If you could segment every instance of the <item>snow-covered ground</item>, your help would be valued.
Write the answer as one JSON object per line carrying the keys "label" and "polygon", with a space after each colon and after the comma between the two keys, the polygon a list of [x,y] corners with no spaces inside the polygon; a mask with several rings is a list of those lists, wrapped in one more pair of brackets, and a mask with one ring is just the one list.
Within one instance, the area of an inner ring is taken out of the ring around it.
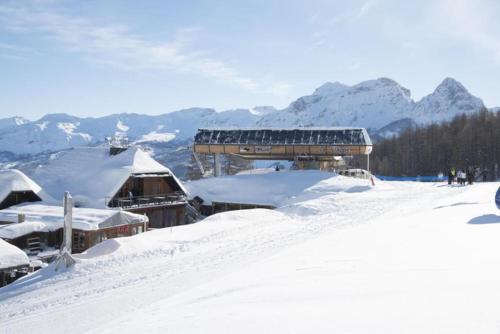
{"label": "snow-covered ground", "polygon": [[464,187],[406,182],[379,182],[372,188],[367,182],[338,176],[319,180],[276,211],[258,209],[217,214],[197,224],[154,231],[127,238],[109,240],[82,254],[74,268],[57,274],[49,267],[0,290],[0,333],[62,332],[121,333],[171,332],[176,333],[309,333],[313,332],[364,333],[498,333],[500,329],[500,268],[500,212],[492,200],[499,183],[487,183]]}

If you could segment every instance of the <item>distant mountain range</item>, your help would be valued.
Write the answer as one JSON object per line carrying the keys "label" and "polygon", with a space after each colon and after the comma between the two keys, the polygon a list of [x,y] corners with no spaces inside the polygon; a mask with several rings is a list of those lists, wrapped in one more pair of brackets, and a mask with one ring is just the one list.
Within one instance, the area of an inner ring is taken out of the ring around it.
{"label": "distant mountain range", "polygon": [[[315,90],[313,94],[299,98],[280,111],[272,107],[257,107],[251,110],[240,109],[217,112],[213,109],[203,108],[192,108],[155,116],[139,114],[117,114],[96,118],[82,118],[65,114],[49,114],[36,121],[30,121],[21,117],[0,119],[0,158],[5,162],[22,158],[27,162],[30,156],[44,154],[82,145],[97,145],[104,142],[105,138],[117,134],[126,135],[131,141],[152,146],[157,156],[164,156],[167,151],[170,155],[183,150],[178,148],[188,145],[199,127],[296,127],[319,126],[359,126],[367,128],[373,136],[380,138],[395,135],[409,126],[448,120],[459,114],[475,112],[484,107],[482,100],[470,94],[462,84],[451,78],[447,78],[429,95],[416,102],[411,97],[410,91],[387,77],[348,86],[337,82],[328,82]],[[176,161],[170,156],[168,161]]]}

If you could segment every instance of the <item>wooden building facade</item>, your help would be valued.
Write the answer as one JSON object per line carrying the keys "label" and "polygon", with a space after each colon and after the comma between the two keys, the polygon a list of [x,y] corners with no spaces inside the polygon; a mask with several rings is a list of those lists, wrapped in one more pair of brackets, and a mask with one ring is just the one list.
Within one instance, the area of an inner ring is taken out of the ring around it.
{"label": "wooden building facade", "polygon": [[149,174],[131,175],[112,199],[108,201],[108,206],[112,208],[120,208],[138,214],[145,214],[149,219],[149,228],[163,228],[186,224],[186,209],[187,201],[186,194],[176,179],[171,175],[167,174],[149,173]]}

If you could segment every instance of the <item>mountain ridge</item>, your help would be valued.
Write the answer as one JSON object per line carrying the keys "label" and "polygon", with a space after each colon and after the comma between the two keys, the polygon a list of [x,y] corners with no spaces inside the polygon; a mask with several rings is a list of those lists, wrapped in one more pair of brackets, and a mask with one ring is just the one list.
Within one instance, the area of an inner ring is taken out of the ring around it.
{"label": "mountain ridge", "polygon": [[35,121],[29,121],[18,116],[0,120],[0,152],[8,152],[15,155],[27,155],[56,151],[82,145],[96,145],[105,141],[106,136],[125,135],[132,141],[143,143],[153,141],[158,145],[164,143],[189,142],[199,127],[295,127],[318,126],[359,126],[367,128],[374,135],[381,131],[380,136],[396,135],[406,127],[414,124],[419,125],[448,120],[461,113],[471,113],[485,107],[482,100],[470,94],[462,84],[453,78],[445,78],[430,94],[415,102],[411,96],[411,91],[390,78],[380,78],[361,82],[351,86],[338,82],[326,82],[315,90],[313,94],[300,97],[290,103],[288,107],[279,110],[269,106],[257,107],[250,109],[235,109],[218,112],[214,109],[194,107],[157,115],[150,115],[135,113],[120,113],[97,117],[79,117],[64,113],[48,114]]}

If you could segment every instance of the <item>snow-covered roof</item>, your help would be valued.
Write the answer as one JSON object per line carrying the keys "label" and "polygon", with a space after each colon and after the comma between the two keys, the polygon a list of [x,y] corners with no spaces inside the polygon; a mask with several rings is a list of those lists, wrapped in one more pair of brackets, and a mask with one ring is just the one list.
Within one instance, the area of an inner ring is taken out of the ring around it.
{"label": "snow-covered roof", "polygon": [[4,269],[9,268],[26,265],[29,265],[29,259],[27,255],[20,249],[10,244],[5,241],[0,239],[0,269]]}
{"label": "snow-covered roof", "polygon": [[[11,224],[0,226],[0,238],[11,239],[35,232],[43,232],[54,231],[63,227],[63,207],[39,204],[31,204],[16,206],[8,209],[0,210],[0,221],[5,222],[11,222]],[[144,223],[149,219],[146,216],[119,210],[103,209],[77,208],[73,208],[73,228],[88,231],[129,224]],[[18,214],[25,214],[25,221],[18,224]]]}
{"label": "snow-covered roof", "polygon": [[33,177],[49,195],[56,199],[62,199],[65,191],[69,191],[72,195],[76,205],[84,207],[105,208],[108,200],[114,196],[131,175],[140,175],[155,174],[172,176],[184,192],[185,190],[180,182],[169,169],[156,161],[146,152],[137,147],[132,147],[116,155],[110,155],[109,147],[78,147],[55,155],[52,161],[36,170]]}
{"label": "snow-covered roof", "polygon": [[314,170],[286,171],[276,171],[274,169],[261,169],[244,172],[237,175],[202,179],[185,183],[191,196],[198,196],[204,200],[204,204],[210,204],[214,202],[272,205],[277,207],[286,204],[288,200],[292,199],[319,182],[332,177],[332,173]]}
{"label": "snow-covered roof", "polygon": [[0,171],[0,203],[5,200],[10,193],[16,191],[32,191],[36,194],[40,194],[42,189],[40,186],[20,171],[15,169],[4,169]]}

